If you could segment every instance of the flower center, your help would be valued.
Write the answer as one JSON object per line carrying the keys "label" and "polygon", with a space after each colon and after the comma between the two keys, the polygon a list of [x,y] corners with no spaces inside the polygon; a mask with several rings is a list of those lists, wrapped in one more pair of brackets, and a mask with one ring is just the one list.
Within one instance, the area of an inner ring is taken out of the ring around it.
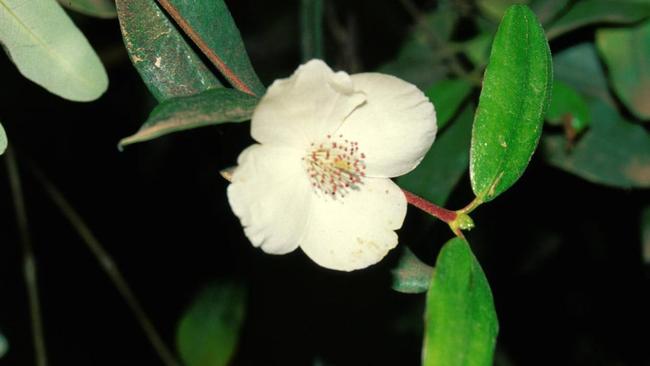
{"label": "flower center", "polygon": [[311,149],[302,159],[305,163],[306,168],[311,184],[314,189],[334,198],[341,197],[345,197],[352,190],[358,190],[365,175],[365,171],[366,167],[364,162],[365,154],[359,151],[358,142],[346,140],[341,134],[336,139],[327,134],[327,141],[317,144],[312,142]]}

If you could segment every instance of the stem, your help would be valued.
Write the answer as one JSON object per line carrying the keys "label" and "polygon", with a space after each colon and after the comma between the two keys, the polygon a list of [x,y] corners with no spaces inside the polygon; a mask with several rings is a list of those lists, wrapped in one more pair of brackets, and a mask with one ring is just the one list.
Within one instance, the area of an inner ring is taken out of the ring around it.
{"label": "stem", "polygon": [[34,255],[31,237],[29,230],[27,217],[19,170],[12,148],[10,146],[6,152],[6,160],[7,168],[12,195],[23,254],[23,270],[24,278],[27,289],[34,347],[37,366],[45,366],[48,364],[40,305],[37,278],[37,268]]}
{"label": "stem", "polygon": [[33,166],[33,173],[42,185],[52,200],[55,204],[81,237],[88,248],[96,258],[102,268],[132,311],[153,347],[156,351],[163,362],[166,366],[179,366],[180,364],[175,358],[172,353],[166,346],[153,324],[144,311],[142,307],[114,261],[83,220],[61,193],[37,168]]}
{"label": "stem", "polygon": [[406,197],[408,203],[433,216],[450,225],[458,216],[456,212],[440,207],[406,190],[402,189]]}

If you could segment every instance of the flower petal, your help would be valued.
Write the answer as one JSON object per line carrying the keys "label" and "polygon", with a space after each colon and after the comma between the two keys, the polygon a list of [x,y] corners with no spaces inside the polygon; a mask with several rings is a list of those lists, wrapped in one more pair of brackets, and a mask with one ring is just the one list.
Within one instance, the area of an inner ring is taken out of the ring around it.
{"label": "flower petal", "polygon": [[393,177],[403,175],[414,169],[421,161],[435,139],[437,127],[434,107],[426,96],[414,85],[392,76],[378,73],[362,73],[351,76],[356,89],[363,91],[367,98],[366,103],[353,111],[336,133],[341,133],[347,138],[358,142],[360,150],[365,154],[366,172],[367,176],[384,177]]}
{"label": "flower petal", "polygon": [[380,261],[389,251],[397,245],[398,239],[395,230],[400,228],[405,218],[407,206],[405,196],[398,186],[389,179],[379,178],[370,178],[365,180],[359,190],[352,191],[344,197],[333,199],[323,196],[312,200],[310,219],[300,245],[302,249],[310,258],[323,267],[338,270],[349,271],[367,267]]}
{"label": "flower petal", "polygon": [[256,141],[266,144],[279,144],[301,148],[324,138],[326,134],[336,130],[350,113],[365,100],[364,94],[355,90],[349,75],[344,72],[334,73],[322,60],[311,60],[298,68],[290,78],[277,80],[270,86],[254,111],[251,126],[251,134]]}
{"label": "flower petal", "polygon": [[232,176],[232,182],[228,187],[227,193],[231,207],[240,220],[246,235],[253,245],[271,254],[283,254],[296,250],[300,238],[305,229],[309,210],[311,190],[297,150],[256,144],[244,150],[238,158],[238,165]]}

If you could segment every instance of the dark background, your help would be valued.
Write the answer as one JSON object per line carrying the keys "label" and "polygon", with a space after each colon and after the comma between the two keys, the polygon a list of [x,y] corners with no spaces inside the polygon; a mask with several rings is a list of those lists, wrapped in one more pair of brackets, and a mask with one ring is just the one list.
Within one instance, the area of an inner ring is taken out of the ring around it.
{"label": "dark background", "polygon": [[[238,153],[251,142],[247,123],[200,128],[117,150],[117,141],[137,130],[155,104],[124,51],[117,20],[101,20],[72,15],[105,62],[111,80],[108,92],[95,103],[72,103],[50,94],[22,77],[5,55],[0,58],[2,80],[0,117],[18,157],[37,260],[47,346],[51,365],[156,365],[161,364],[124,302],[79,238],[30,173],[29,165],[37,164],[72,203],[114,257],[151,318],[172,348],[178,319],[199,289],[214,279],[227,278],[243,281],[248,287],[248,310],[234,365],[418,365],[420,360],[424,295],[403,295],[390,290],[390,270],[400,254],[399,247],[378,265],[348,274],[321,269],[299,251],[283,256],[269,256],[249,244],[225,197],[226,183],[217,172],[234,164]],[[467,235],[491,284],[500,321],[497,365],[648,365],[649,268],[642,262],[639,223],[641,209],[650,199],[649,191],[627,191],[598,186],[550,167],[536,155],[523,178],[503,196],[477,210],[473,216],[478,227]],[[265,84],[291,73],[300,62],[298,2],[229,1],[255,67]],[[21,267],[21,253],[8,182],[0,178],[0,233],[0,326],[11,345],[0,365],[33,365],[29,314]],[[357,61],[362,70],[372,70],[394,57],[414,21],[397,1],[334,1],[330,17],[356,24]],[[448,229],[411,208],[399,238],[430,264],[442,244],[452,236]],[[334,67],[347,68],[342,47],[327,33],[326,56]],[[472,197],[466,176],[451,197],[449,208],[463,207]],[[553,50],[575,41],[566,37],[551,45]],[[423,10],[433,8],[434,2],[420,1]],[[572,37],[590,38],[588,30]]]}

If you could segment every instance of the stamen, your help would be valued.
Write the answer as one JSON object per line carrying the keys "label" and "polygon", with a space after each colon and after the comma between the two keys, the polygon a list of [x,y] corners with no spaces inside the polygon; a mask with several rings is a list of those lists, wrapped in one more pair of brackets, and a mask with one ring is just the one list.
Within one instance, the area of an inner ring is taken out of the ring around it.
{"label": "stamen", "polygon": [[365,176],[365,172],[366,166],[364,160],[366,156],[359,151],[359,147],[357,142],[343,139],[343,135],[339,135],[337,139],[332,139],[332,135],[327,135],[328,142],[325,143],[311,144],[311,150],[302,159],[305,163],[306,170],[313,188],[318,192],[334,198],[343,198],[352,190],[358,190],[363,183],[362,181]]}

